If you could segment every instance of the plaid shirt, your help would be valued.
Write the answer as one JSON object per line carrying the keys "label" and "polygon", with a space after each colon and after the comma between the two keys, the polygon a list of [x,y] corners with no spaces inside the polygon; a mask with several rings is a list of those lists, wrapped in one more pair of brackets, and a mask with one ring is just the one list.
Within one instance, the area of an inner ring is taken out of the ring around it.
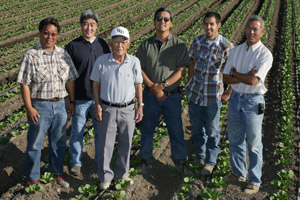
{"label": "plaid shirt", "polygon": [[222,75],[223,65],[228,55],[229,51],[233,46],[233,44],[221,35],[219,34],[210,46],[205,34],[203,34],[195,38],[190,48],[189,52],[189,56],[194,59],[194,71],[192,76],[185,88],[186,94],[190,101],[201,106],[208,106],[216,103],[220,99],[223,92],[223,84]]}
{"label": "plaid shirt", "polygon": [[29,50],[24,54],[20,64],[20,68],[19,73],[17,78],[17,82],[29,86],[32,100],[35,98],[42,99],[63,98],[68,95],[65,86],[67,82],[74,80],[78,77],[78,74],[70,56],[67,51],[59,47],[55,46],[53,53],[49,53],[48,51],[43,49],[40,43]]}

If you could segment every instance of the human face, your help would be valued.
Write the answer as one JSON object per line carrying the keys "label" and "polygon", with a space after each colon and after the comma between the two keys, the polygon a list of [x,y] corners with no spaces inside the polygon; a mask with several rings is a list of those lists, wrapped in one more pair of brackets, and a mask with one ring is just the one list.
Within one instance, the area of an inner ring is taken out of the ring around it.
{"label": "human face", "polygon": [[[172,27],[172,23],[169,12],[166,11],[162,11],[158,13],[154,22],[154,25],[157,32],[169,32],[171,27]],[[167,22],[163,19],[167,18],[170,20]],[[160,20],[161,19],[163,20]]]}
{"label": "human face", "polygon": [[40,33],[40,42],[43,49],[48,50],[53,50],[58,38],[58,31],[56,26],[52,24],[48,24],[50,25],[45,25]]}
{"label": "human face", "polygon": [[88,41],[90,41],[94,39],[95,38],[95,34],[97,29],[97,23],[94,19],[90,18],[88,19],[83,20],[82,24],[81,25],[81,29],[83,36],[84,39]]}
{"label": "human face", "polygon": [[246,26],[245,33],[247,41],[247,45],[250,46],[255,44],[260,41],[261,36],[264,34],[265,29],[262,28],[262,25],[260,21],[249,21]]}
{"label": "human face", "polygon": [[216,18],[214,17],[208,17],[210,18],[205,18],[204,21],[204,28],[206,35],[206,36],[208,40],[213,40],[217,37],[218,33],[219,28],[220,30],[221,25],[220,21],[219,23],[216,22]]}
{"label": "human face", "polygon": [[124,37],[122,36],[117,36],[111,39],[109,43],[112,49],[112,51],[114,55],[115,56],[119,56],[117,57],[123,56],[127,53],[126,52],[130,45],[130,41]]}

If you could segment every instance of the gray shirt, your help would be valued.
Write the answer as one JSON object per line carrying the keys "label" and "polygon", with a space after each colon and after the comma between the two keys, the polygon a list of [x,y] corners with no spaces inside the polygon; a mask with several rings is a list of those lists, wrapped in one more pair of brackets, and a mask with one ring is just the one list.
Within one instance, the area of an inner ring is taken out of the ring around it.
{"label": "gray shirt", "polygon": [[95,63],[90,77],[92,81],[98,82],[101,84],[100,91],[100,98],[105,101],[112,103],[123,103],[130,102],[135,96],[135,84],[141,84],[143,81],[141,70],[140,61],[134,56],[126,54],[123,64],[120,64],[114,60],[112,52],[98,57]]}
{"label": "gray shirt", "polygon": [[[144,41],[139,47],[136,54],[140,61],[142,69],[152,82],[156,83],[160,83],[167,79],[175,73],[179,68],[189,66],[189,58],[187,49],[185,44],[181,40],[174,36],[170,33],[166,41],[160,45],[158,40],[155,35]],[[168,92],[174,89],[179,86],[179,81],[174,84],[166,89],[164,91]]]}

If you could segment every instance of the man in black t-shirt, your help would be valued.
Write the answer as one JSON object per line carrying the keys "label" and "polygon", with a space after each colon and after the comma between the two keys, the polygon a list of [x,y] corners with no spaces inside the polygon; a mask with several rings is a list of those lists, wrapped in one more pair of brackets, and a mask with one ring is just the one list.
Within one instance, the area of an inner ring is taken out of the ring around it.
{"label": "man in black t-shirt", "polygon": [[110,52],[108,45],[104,40],[95,36],[99,19],[97,13],[91,10],[88,10],[81,13],[80,20],[82,35],[69,43],[65,48],[70,55],[78,72],[79,76],[75,81],[75,102],[70,102],[75,104],[75,113],[72,117],[72,122],[70,138],[70,149],[71,159],[70,163],[72,166],[71,173],[76,176],[80,176],[80,169],[82,165],[81,161],[84,129],[86,123],[88,112],[91,115],[93,123],[95,135],[95,159],[97,164],[97,157],[98,139],[96,127],[96,121],[94,117],[94,107],[92,89],[92,82],[90,79],[91,72],[95,61],[99,56]]}

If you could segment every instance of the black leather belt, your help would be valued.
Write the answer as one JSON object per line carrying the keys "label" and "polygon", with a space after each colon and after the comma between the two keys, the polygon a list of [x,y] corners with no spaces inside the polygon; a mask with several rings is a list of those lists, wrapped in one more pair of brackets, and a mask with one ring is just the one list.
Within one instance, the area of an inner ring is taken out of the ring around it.
{"label": "black leather belt", "polygon": [[171,96],[169,95],[175,94],[181,91],[180,90],[178,87],[177,89],[170,92],[165,92],[166,96]]}
{"label": "black leather belt", "polygon": [[104,104],[112,107],[116,107],[121,108],[122,107],[126,107],[130,105],[135,103],[134,98],[132,101],[125,103],[112,103],[105,101],[101,99],[100,98],[100,102]]}

